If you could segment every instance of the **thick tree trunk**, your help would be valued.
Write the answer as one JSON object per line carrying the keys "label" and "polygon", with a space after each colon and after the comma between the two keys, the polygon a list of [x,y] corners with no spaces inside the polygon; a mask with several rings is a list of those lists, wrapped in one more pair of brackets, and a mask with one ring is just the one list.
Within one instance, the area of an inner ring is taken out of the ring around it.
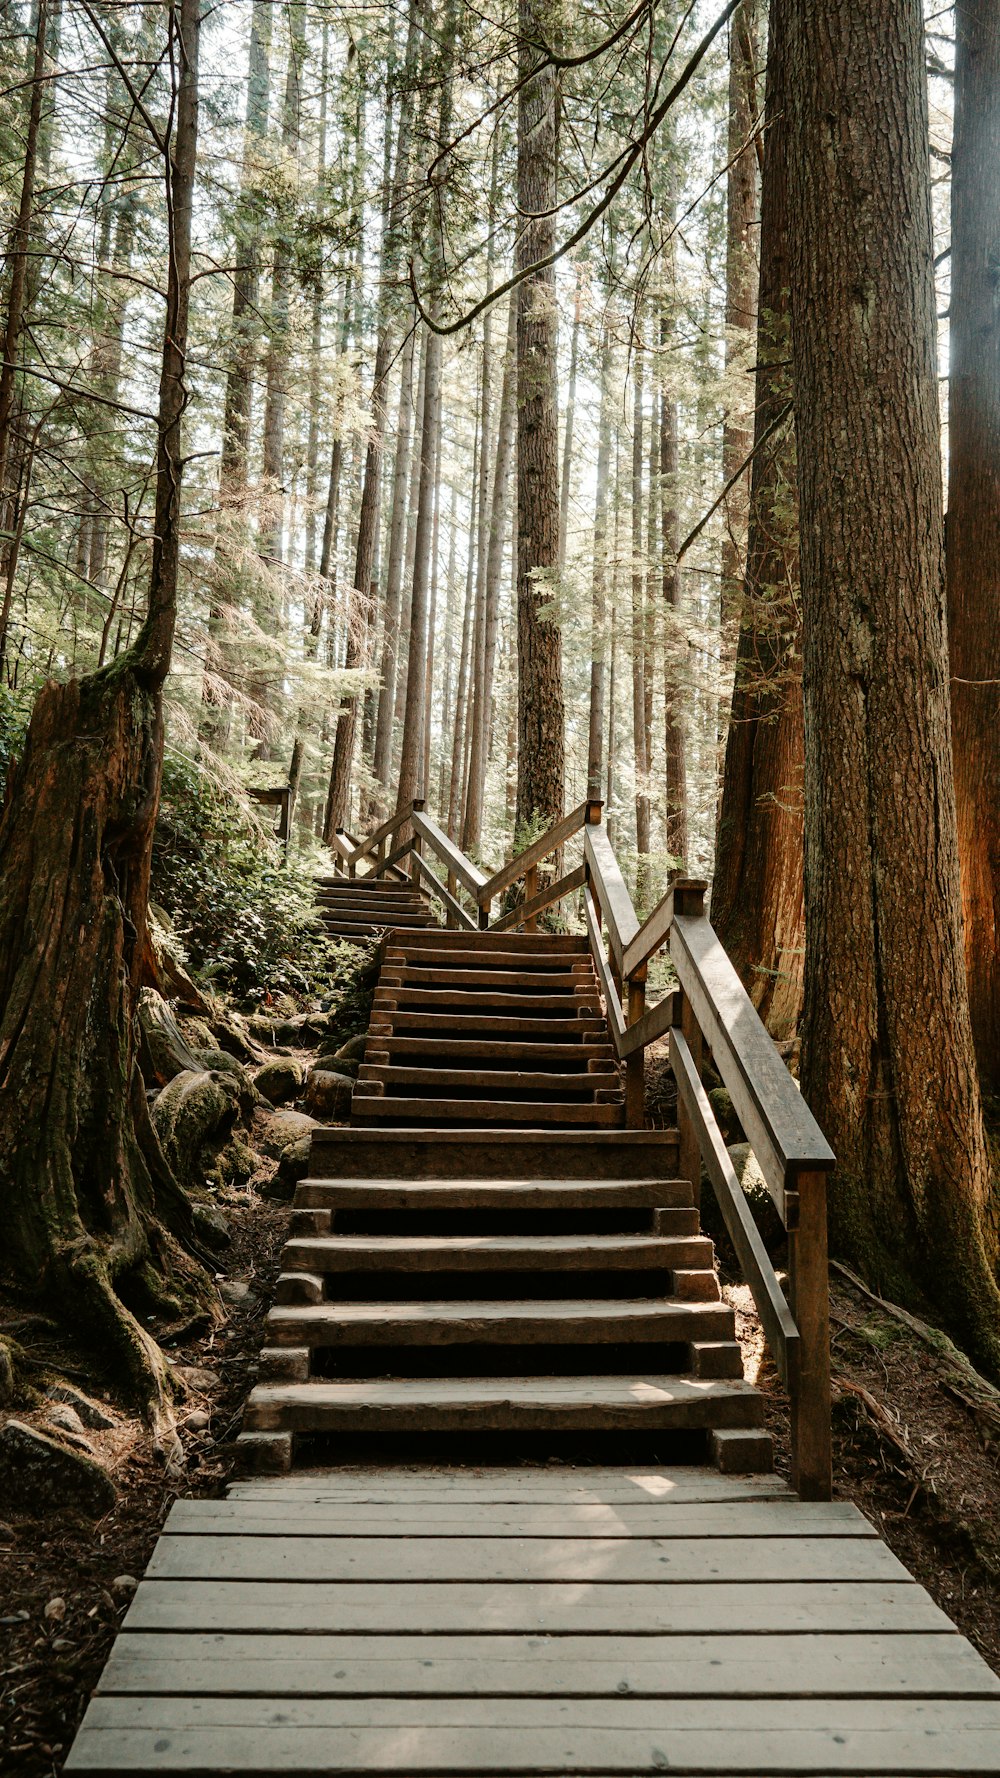
{"label": "thick tree trunk", "polygon": [[884,11],[860,0],[791,0],[788,67],[789,221],[800,511],[806,755],[806,979],[803,1030],[803,1089],[839,1157],[830,1203],[833,1243],[898,1301],[922,1289],[981,1364],[1000,1375],[1000,1298],[994,1277],[997,1241],[966,988],[950,728],[928,133],[922,12],[917,0]]}
{"label": "thick tree trunk", "polygon": [[[753,465],[747,568],[717,837],[711,918],[761,1016],[776,1039],[790,1037],[797,1028],[802,1002],[805,935],[803,869],[803,746],[797,496],[793,418],[780,422],[790,399],[785,95],[787,8],[776,5],[769,32],[764,163],[761,204],[761,271],[757,350],[755,436],[758,448]],[[781,429],[768,439],[775,422]]]}
{"label": "thick tree trunk", "polygon": [[608,491],[611,446],[613,349],[610,318],[606,312],[602,327],[600,349],[600,399],[593,541],[590,691],[589,702],[587,798],[602,798],[602,772],[606,667],[608,639],[607,603],[608,562],[607,557]]}
{"label": "thick tree trunk", "polygon": [[[282,485],[291,345],[290,328],[290,304],[292,292],[292,248],[289,234],[282,232],[277,240],[272,267],[262,454],[262,469],[266,485],[267,512],[263,529],[262,553],[268,561],[282,562],[284,491]],[[282,118],[282,148],[289,161],[297,160],[300,136],[302,72],[306,53],[305,4],[300,0],[288,6],[289,41]]]}
{"label": "thick tree trunk", "polygon": [[11,774],[0,832],[0,1164],[7,1262],[24,1286],[102,1346],[149,1417],[167,1455],[178,1449],[169,1410],[165,1360],[150,1333],[126,1307],[118,1291],[176,1313],[175,1283],[206,1297],[207,1279],[183,1257],[164,1227],[191,1238],[191,1212],[153,1136],[137,1064],[137,1004],[146,939],[148,879],[163,749],[162,685],[170,664],[177,596],[185,365],[193,188],[196,159],[199,0],[183,0],[169,18],[179,85],[169,184],[171,232],[159,410],[155,525],[148,612],[134,649],[84,680],[45,685],[38,696],[21,759]]}
{"label": "thick tree trunk", "polygon": [[[561,817],[564,801],[564,716],[561,634],[554,606],[559,547],[559,481],[557,387],[557,314],[554,267],[531,273],[519,286],[517,338],[517,444],[518,518],[517,525],[518,745],[517,828],[525,829],[538,820],[546,827]],[[521,223],[515,249],[515,269],[522,273],[555,250],[555,217],[551,213],[557,197],[557,96],[555,72],[547,66],[526,80],[519,93],[517,197]],[[537,58],[536,41],[550,37],[554,21],[545,0],[519,0],[520,64],[522,78],[529,75]]]}
{"label": "thick tree trunk", "polygon": [[415,331],[411,329],[402,357],[387,562],[384,595],[384,621],[374,757],[374,776],[384,786],[388,786],[391,769],[393,719],[396,687],[403,571],[406,536],[407,495],[413,426],[413,367]]}
{"label": "thick tree trunk", "polygon": [[[678,421],[676,400],[667,386],[661,400],[661,449],[664,630],[665,759],[664,846],[674,863],[673,868],[682,872],[686,865],[688,842],[687,796],[687,741],[683,687],[679,664],[683,638],[680,626],[681,578],[676,556],[679,547],[678,484]],[[661,316],[661,347],[669,341],[671,325],[668,315]]]}
{"label": "thick tree trunk", "polygon": [[635,777],[635,809],[637,862],[635,891],[637,906],[644,909],[647,895],[650,840],[650,805],[648,781],[649,764],[646,743],[646,618],[645,607],[646,573],[643,549],[644,406],[643,402],[645,357],[643,346],[641,313],[634,314],[633,337],[633,404],[631,482],[631,619],[633,754]]}
{"label": "thick tree trunk", "polygon": [[574,439],[580,337],[582,317],[583,276],[582,267],[578,265],[576,271],[573,318],[567,386],[567,397],[564,427],[560,492],[559,569],[561,573],[565,569]]}
{"label": "thick tree trunk", "polygon": [[952,729],[967,973],[974,1041],[983,1085],[995,1096],[1000,1095],[1000,636],[1000,312],[996,295],[1000,249],[1000,11],[995,0],[965,0],[956,13],[955,124],[952,157],[949,450],[949,505],[947,527],[948,613],[952,685]]}

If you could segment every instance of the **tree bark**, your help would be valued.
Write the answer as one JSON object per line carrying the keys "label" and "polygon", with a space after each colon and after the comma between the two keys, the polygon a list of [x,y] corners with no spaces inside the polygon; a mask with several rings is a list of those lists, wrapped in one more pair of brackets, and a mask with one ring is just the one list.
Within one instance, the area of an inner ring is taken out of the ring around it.
{"label": "tree bark", "polygon": [[21,759],[11,773],[0,831],[0,1162],[7,1262],[24,1287],[101,1345],[135,1398],[145,1407],[165,1455],[180,1453],[169,1408],[165,1360],[150,1331],[125,1307],[120,1292],[143,1290],[164,1310],[178,1310],[176,1285],[207,1300],[207,1279],[179,1250],[164,1224],[191,1240],[191,1208],[166,1165],[150,1123],[137,1062],[137,1004],[146,942],[148,881],[163,750],[162,686],[169,667],[176,616],[190,252],[197,133],[199,0],[184,0],[168,16],[178,85],[174,138],[167,168],[170,226],[166,307],[157,435],[155,526],[147,616],[133,649],[83,680],[45,684],[37,698]]}
{"label": "tree bark", "polygon": [[606,667],[608,640],[607,588],[608,570],[607,528],[608,524],[608,488],[611,446],[613,353],[610,317],[606,309],[601,331],[599,380],[600,392],[593,543],[592,595],[587,788],[588,799],[602,798],[602,772]]}
{"label": "tree bark", "polygon": [[803,867],[803,738],[801,668],[801,625],[794,420],[765,440],[791,398],[786,156],[787,8],[779,3],[772,14],[769,33],[761,213],[761,263],[756,376],[755,439],[746,576],[718,827],[711,909],[713,922],[758,1011],[774,1037],[788,1038],[796,1031],[802,1004],[805,934]]}
{"label": "tree bark", "polygon": [[[726,284],[726,416],[723,430],[722,479],[727,484],[750,452],[753,432],[747,372],[751,359],[757,300],[757,260],[754,237],[757,214],[757,153],[752,137],[757,115],[757,0],[741,0],[730,22]],[[724,655],[731,661],[736,644],[742,565],[748,521],[749,472],[744,472],[729,490],[724,503],[725,522],[721,561],[721,609]]]}
{"label": "tree bark", "polygon": [[[557,314],[554,267],[531,273],[519,286],[517,338],[517,507],[518,769],[516,825],[520,831],[539,821],[546,827],[561,818],[564,801],[564,710],[561,633],[553,605],[559,546],[559,482],[557,388]],[[519,0],[520,71],[525,83],[519,92],[517,194],[521,225],[515,247],[515,269],[522,273],[555,250],[555,217],[551,213],[557,198],[557,96],[555,72],[549,65],[532,74],[537,58],[536,41],[550,37],[553,19],[545,0]]]}
{"label": "tree bark", "polygon": [[[686,753],[687,743],[683,688],[678,661],[683,641],[680,624],[681,578],[676,556],[680,544],[678,504],[678,405],[669,388],[669,376],[660,402],[661,448],[663,565],[665,737],[665,814],[664,843],[674,871],[682,873],[686,865],[688,842]],[[665,313],[661,317],[661,348],[669,341],[672,328],[671,318]]]}
{"label": "tree bark", "polygon": [[789,220],[804,632],[807,935],[802,1087],[838,1155],[829,1208],[834,1245],[898,1302],[922,1290],[982,1366],[1000,1375],[1000,1299],[994,1275],[997,1243],[965,976],[950,728],[927,104],[920,0],[882,10],[860,0],[791,0],[788,65]]}
{"label": "tree bark", "polygon": [[633,754],[635,775],[636,867],[636,902],[640,909],[644,908],[647,894],[650,841],[650,804],[648,790],[649,763],[646,747],[646,690],[645,681],[646,625],[645,602],[646,580],[643,531],[644,411],[643,401],[645,357],[643,346],[641,313],[635,313],[633,319],[633,405],[631,483],[631,619]]}
{"label": "tree bark", "polygon": [[994,0],[967,0],[956,12],[955,122],[952,157],[949,448],[949,506],[947,524],[948,617],[951,669],[952,730],[967,974],[974,1041],[983,1087],[1000,1096],[1000,593],[1000,317],[996,293],[1000,258],[1000,12]]}

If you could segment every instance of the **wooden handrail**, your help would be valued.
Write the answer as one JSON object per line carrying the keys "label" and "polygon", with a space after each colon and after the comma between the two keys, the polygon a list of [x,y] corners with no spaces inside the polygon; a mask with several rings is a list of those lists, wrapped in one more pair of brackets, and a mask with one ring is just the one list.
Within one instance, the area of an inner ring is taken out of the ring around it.
{"label": "wooden handrail", "polygon": [[605,954],[601,933],[600,916],[590,887],[588,885],[583,896],[584,914],[591,951],[605,1003],[609,1027],[618,1055],[622,1056],[622,1044],[628,1028],[620,999]]}
{"label": "wooden handrail", "polygon": [[586,865],[582,865],[521,903],[508,913],[491,922],[489,931],[503,931],[513,929],[534,917],[540,912],[581,888],[586,883]]}
{"label": "wooden handrail", "polygon": [[479,896],[480,904],[487,906],[497,894],[518,880],[526,871],[556,850],[586,824],[592,803],[585,802],[559,821],[483,883]]}
{"label": "wooden handrail", "polygon": [[414,851],[413,855],[420,874],[424,876],[432,886],[434,893],[462,927],[472,931],[478,931],[477,921],[469,915],[457,899],[431,868],[420,852]]}
{"label": "wooden handrail", "polygon": [[355,864],[397,831],[399,827],[410,820],[412,815],[412,805],[395,814],[384,822],[362,842],[354,847],[350,860]]}
{"label": "wooden handrail", "polygon": [[415,831],[430,844],[446,867],[468,890],[478,901],[480,892],[487,882],[485,876],[448,837],[432,819],[414,807],[411,819]]}
{"label": "wooden handrail", "polygon": [[676,915],[670,932],[670,956],[701,1030],[778,1209],[787,1226],[786,1195],[795,1192],[799,1174],[828,1171],[836,1159],[760,1019],[728,955],[706,916]]}
{"label": "wooden handrail", "polygon": [[620,974],[625,949],[634,939],[639,931],[639,922],[604,826],[587,825],[584,832],[585,857],[596,901],[607,924],[611,950]]}

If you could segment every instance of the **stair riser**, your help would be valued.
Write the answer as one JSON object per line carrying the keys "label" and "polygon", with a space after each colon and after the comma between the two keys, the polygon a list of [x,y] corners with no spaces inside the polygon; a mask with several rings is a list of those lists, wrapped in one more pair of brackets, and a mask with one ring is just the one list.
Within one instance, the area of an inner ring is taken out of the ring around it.
{"label": "stair riser", "polygon": [[367,1252],[356,1249],[346,1253],[319,1241],[291,1238],[282,1253],[282,1272],[298,1271],[330,1275],[366,1273],[378,1277],[391,1273],[437,1275],[505,1273],[529,1283],[532,1272],[605,1272],[615,1275],[632,1271],[688,1269],[703,1267],[712,1278],[712,1244],[706,1237],[654,1239],[642,1248],[620,1248],[615,1252],[581,1251],[559,1254],[543,1250],[536,1256],[519,1253],[516,1245],[482,1254],[474,1248],[447,1253],[411,1248],[394,1254],[375,1248]]}
{"label": "stair riser", "polygon": [[368,1121],[381,1122],[390,1120],[398,1127],[425,1121],[473,1131],[486,1125],[517,1126],[527,1129],[543,1128],[556,1130],[561,1126],[581,1125],[592,1129],[621,1127],[624,1121],[622,1102],[611,1105],[587,1103],[575,1104],[473,1100],[397,1098],[380,1094],[364,1095],[356,1090],[352,1102],[352,1123],[361,1125]]}
{"label": "stair riser", "polygon": [[393,1317],[393,1304],[387,1303],[382,1318],[363,1322],[277,1307],[269,1313],[265,1330],[269,1346],[306,1346],[312,1349],[380,1348],[389,1351],[399,1347],[426,1349],[472,1345],[512,1348],[545,1345],[601,1346],[608,1343],[650,1345],[734,1340],[735,1325],[732,1311],[726,1305],[682,1305],[657,1314],[654,1308],[616,1313],[610,1305],[606,1314],[582,1316],[502,1315],[434,1320],[430,1314],[413,1319]]}
{"label": "stair riser", "polygon": [[375,1405],[340,1407],[301,1403],[275,1408],[249,1400],[246,1418],[247,1429],[353,1433],[403,1432],[412,1433],[447,1432],[652,1432],[759,1428],[762,1422],[762,1399],[750,1394],[722,1402],[688,1403],[679,1404],[637,1401],[633,1404],[568,1403],[550,1407],[506,1402],[475,1407],[415,1403],[411,1409],[399,1404],[384,1410]]}
{"label": "stair riser", "polygon": [[330,1128],[313,1133],[309,1174],[313,1179],[490,1179],[675,1180],[679,1147],[676,1136],[668,1132],[598,1132],[554,1136],[548,1133],[403,1130],[369,1131]]}

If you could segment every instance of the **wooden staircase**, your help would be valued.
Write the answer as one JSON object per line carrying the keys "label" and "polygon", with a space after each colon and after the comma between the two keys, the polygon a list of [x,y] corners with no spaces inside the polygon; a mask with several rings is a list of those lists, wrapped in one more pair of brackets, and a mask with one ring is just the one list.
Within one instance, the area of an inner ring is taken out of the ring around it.
{"label": "wooden staircase", "polygon": [[[461,1436],[463,1453],[508,1459],[539,1438],[551,1454],[601,1451],[626,1436],[667,1461],[714,1461],[728,1472],[768,1471],[772,1455],[759,1394],[744,1381],[732,1309],[721,1300],[710,1241],[700,1233],[692,1184],[677,1177],[677,1134],[602,1128],[598,1118],[617,1107],[575,1104],[589,1119],[584,1130],[519,1128],[526,1111],[517,1101],[445,1098],[452,1086],[427,1091],[426,1126],[374,1123],[380,1106],[421,1102],[365,1093],[359,1085],[364,1124],[316,1132],[311,1176],[299,1184],[256,1388],[249,1399],[241,1442],[249,1469],[287,1470],[295,1449],[328,1458],[331,1438],[342,1461],[400,1434],[426,1456],[428,1439]],[[517,1120],[497,1129],[482,1128],[500,1106]],[[465,1129],[433,1122],[443,1106]],[[557,947],[553,959],[578,955]]]}
{"label": "wooden staircase", "polygon": [[427,900],[418,890],[407,883],[374,876],[361,877],[328,876],[318,879],[316,889],[318,904],[325,927],[332,936],[356,943],[365,943],[377,934],[392,927],[404,930],[431,927],[435,924]]}
{"label": "wooden staircase", "polygon": [[597,979],[585,937],[397,929],[389,936],[375,996],[366,1052],[353,1099],[352,1123],[461,1125],[621,1127],[624,1114],[622,1079],[599,1000]]}

